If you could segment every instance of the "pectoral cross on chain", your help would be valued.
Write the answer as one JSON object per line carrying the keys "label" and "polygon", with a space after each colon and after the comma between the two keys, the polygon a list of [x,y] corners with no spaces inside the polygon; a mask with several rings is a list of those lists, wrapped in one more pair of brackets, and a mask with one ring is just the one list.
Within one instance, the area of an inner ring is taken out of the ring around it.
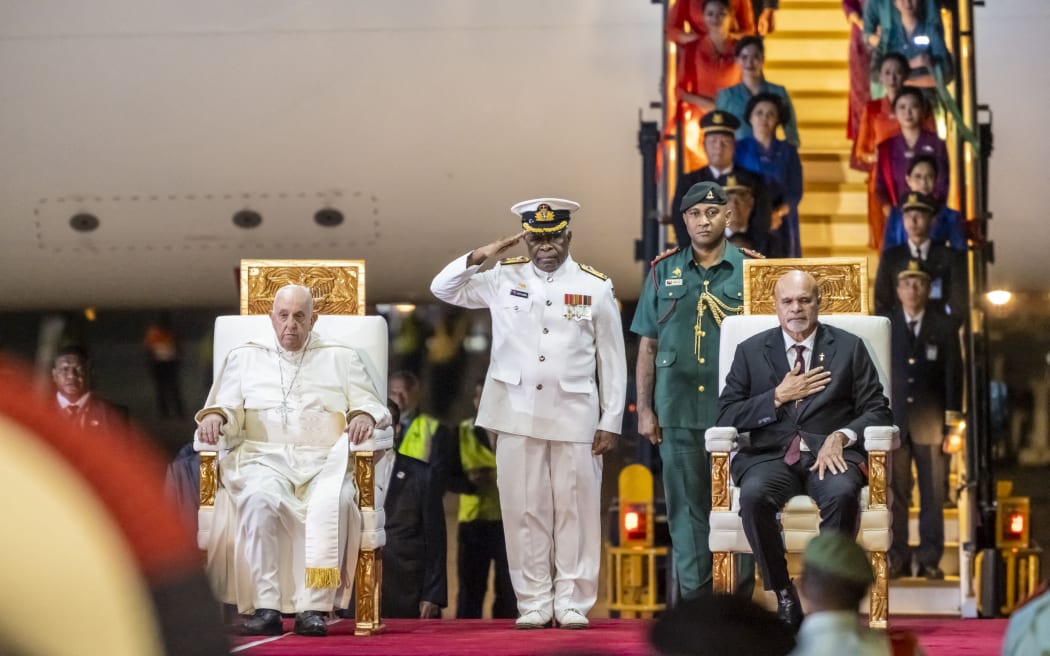
{"label": "pectoral cross on chain", "polygon": [[283,400],[281,404],[278,406],[277,410],[281,416],[282,420],[282,426],[287,429],[288,423],[288,418],[293,409],[289,404],[287,400]]}

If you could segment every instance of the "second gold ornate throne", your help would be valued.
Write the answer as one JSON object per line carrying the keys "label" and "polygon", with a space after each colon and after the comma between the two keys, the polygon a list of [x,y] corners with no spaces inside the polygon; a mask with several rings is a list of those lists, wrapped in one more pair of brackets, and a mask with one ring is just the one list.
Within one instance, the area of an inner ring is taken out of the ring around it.
{"label": "second gold ornate throne", "polygon": [[[794,260],[753,260],[744,262],[744,316],[729,317],[722,323],[719,360],[719,391],[723,387],[738,344],[749,337],[778,325],[774,307],[773,285],[782,274],[794,269],[806,270],[817,278],[821,293],[820,321],[858,335],[864,342],[876,366],[885,394],[889,397],[891,355],[889,319],[867,315],[867,264],[863,258],[811,258]],[[888,588],[886,555],[891,542],[891,519],[888,490],[891,451],[900,444],[896,426],[868,427],[862,439],[868,453],[869,483],[862,489],[858,541],[868,553],[876,576],[869,597],[869,625],[874,628],[886,628],[888,619]],[[739,491],[732,482],[729,472],[731,453],[735,450],[738,434],[733,427],[714,427],[706,432],[706,447],[711,456],[712,498],[709,545],[713,555],[713,576],[715,592],[731,592],[735,586],[734,554],[751,552],[739,515]],[[803,552],[807,542],[819,532],[819,509],[809,496],[797,496],[788,501],[781,514],[784,544],[788,554]]]}

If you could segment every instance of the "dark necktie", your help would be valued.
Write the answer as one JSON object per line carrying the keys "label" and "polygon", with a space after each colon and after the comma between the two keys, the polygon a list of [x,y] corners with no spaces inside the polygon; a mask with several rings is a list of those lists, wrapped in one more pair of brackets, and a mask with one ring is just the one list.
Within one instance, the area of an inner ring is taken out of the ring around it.
{"label": "dark necktie", "polygon": [[917,330],[916,330],[918,322],[915,320],[907,320],[907,326],[910,343],[914,344],[917,337]]}
{"label": "dark necktie", "polygon": [[[792,438],[784,457],[784,462],[789,465],[793,465],[799,461],[800,456],[801,437],[797,432]],[[796,356],[795,361],[792,367],[793,370],[797,369],[799,373],[805,372],[805,361],[803,356],[806,346],[797,344],[792,347],[796,352]]]}
{"label": "dark necktie", "polygon": [[75,405],[70,405],[65,408],[65,410],[68,416],[71,419],[75,418],[78,414],[79,410],[79,406]]}

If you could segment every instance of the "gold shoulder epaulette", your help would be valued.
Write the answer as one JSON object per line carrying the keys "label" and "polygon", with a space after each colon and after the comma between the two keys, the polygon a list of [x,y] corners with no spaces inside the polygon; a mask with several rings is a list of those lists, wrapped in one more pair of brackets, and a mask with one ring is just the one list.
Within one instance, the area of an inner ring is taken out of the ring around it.
{"label": "gold shoulder epaulette", "polygon": [[670,248],[658,255],[651,261],[650,266],[652,266],[656,264],[660,261],[676,253],[680,250],[677,246],[676,248]]}
{"label": "gold shoulder epaulette", "polygon": [[581,270],[598,278],[602,280],[608,280],[609,277],[605,274],[586,264],[578,263]]}
{"label": "gold shoulder epaulette", "polygon": [[517,256],[515,257],[510,257],[502,259],[498,262],[502,265],[510,265],[528,263],[531,259],[527,256]]}
{"label": "gold shoulder epaulette", "polygon": [[766,256],[754,250],[747,248],[740,248],[741,252],[746,256],[755,259],[766,259]]}

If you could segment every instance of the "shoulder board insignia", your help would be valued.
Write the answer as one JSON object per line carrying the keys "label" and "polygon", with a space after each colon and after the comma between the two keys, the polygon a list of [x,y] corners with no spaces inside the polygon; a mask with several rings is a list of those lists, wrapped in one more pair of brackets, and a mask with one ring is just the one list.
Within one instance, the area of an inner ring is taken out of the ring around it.
{"label": "shoulder board insignia", "polygon": [[583,271],[592,275],[602,280],[608,280],[609,277],[605,274],[592,267],[589,265],[580,263],[579,268]]}
{"label": "shoulder board insignia", "polygon": [[674,247],[666,250],[658,255],[651,261],[650,265],[652,266],[664,259],[680,251],[680,247]]}
{"label": "shoulder board insignia", "polygon": [[746,256],[750,258],[757,259],[766,259],[766,256],[754,250],[747,248],[740,248],[741,252]]}
{"label": "shoulder board insignia", "polygon": [[502,265],[508,265],[521,264],[529,262],[530,258],[526,256],[518,256],[514,257],[510,257],[502,259],[498,262]]}

